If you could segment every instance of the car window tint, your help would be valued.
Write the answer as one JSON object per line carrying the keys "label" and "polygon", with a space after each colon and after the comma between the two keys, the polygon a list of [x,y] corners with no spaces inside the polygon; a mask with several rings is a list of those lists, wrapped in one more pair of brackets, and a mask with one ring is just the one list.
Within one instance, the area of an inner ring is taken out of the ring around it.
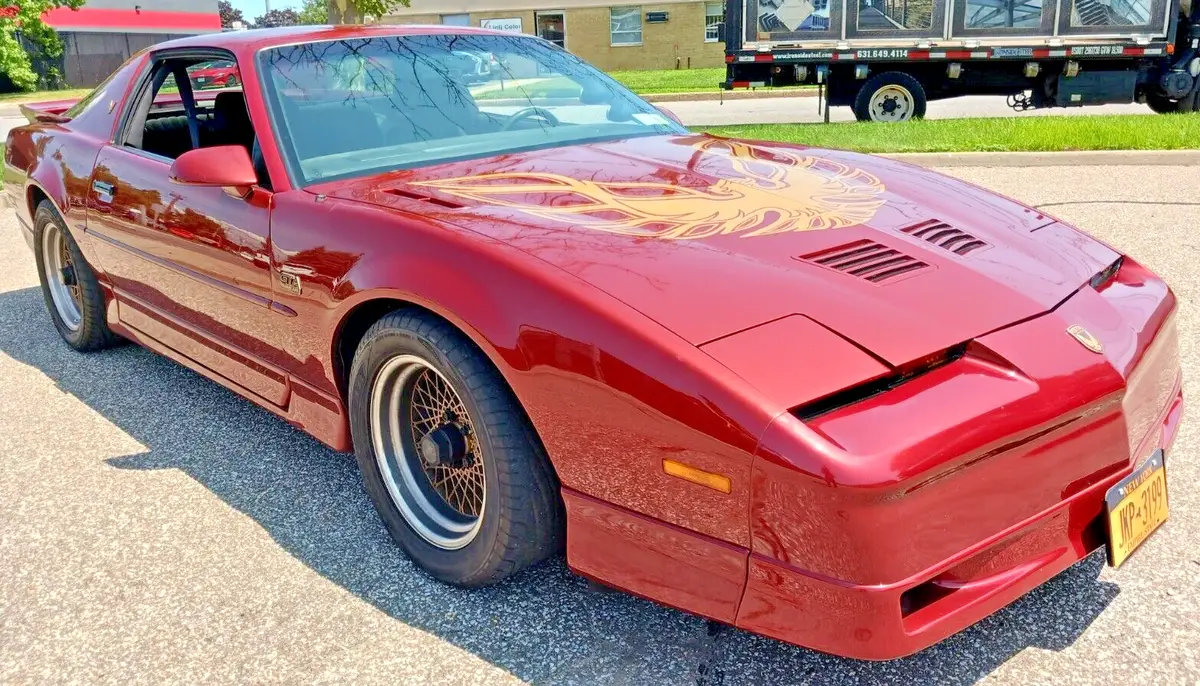
{"label": "car window tint", "polygon": [[212,90],[197,82],[200,77],[219,78],[225,80],[238,75],[236,64],[229,60],[211,60],[195,63],[175,60],[165,62],[172,69],[153,96],[139,135],[133,137],[133,146],[162,157],[173,159],[195,147],[188,115],[175,76],[177,67],[182,65],[192,83],[195,106],[195,125],[200,147],[235,145],[245,147],[258,168],[261,183],[267,187],[268,181],[256,143],[256,135],[250,119],[244,96],[240,89],[217,85]]}
{"label": "car window tint", "polygon": [[533,37],[484,35],[421,35],[323,42],[265,50],[261,58],[271,104],[283,126],[284,144],[294,170],[307,183],[389,169],[413,167],[449,160],[498,154],[514,150],[565,145],[588,141],[682,132],[682,128],[607,76],[557,47]]}

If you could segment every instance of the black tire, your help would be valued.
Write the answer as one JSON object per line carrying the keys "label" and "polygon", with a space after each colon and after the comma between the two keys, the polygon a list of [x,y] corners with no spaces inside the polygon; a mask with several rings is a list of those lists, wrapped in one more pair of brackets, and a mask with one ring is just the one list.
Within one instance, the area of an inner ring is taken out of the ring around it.
{"label": "black tire", "polygon": [[[42,201],[36,210],[34,220],[35,253],[41,287],[45,303],[55,327],[65,342],[77,351],[86,352],[104,349],[119,343],[121,339],[109,329],[106,320],[106,305],[103,292],[94,272],[83,256],[65,223],[49,201]],[[65,322],[54,300],[47,272],[45,254],[45,233],[52,230],[57,231],[62,238],[70,258],[74,280],[80,296],[76,302],[79,312],[79,325],[73,328]]]}
{"label": "black tire", "polygon": [[[1169,114],[1184,111],[1190,111],[1190,107],[1184,109],[1186,106],[1184,100],[1176,101],[1171,100],[1158,93],[1146,93],[1146,103],[1154,113],[1165,114]],[[1185,101],[1188,97],[1189,96],[1185,96]]]}
{"label": "black tire", "polygon": [[1179,101],[1178,112],[1200,112],[1200,81],[1194,84],[1191,92]]}
{"label": "black tire", "polygon": [[[354,451],[369,495],[392,537],[415,563],[439,580],[458,586],[473,587],[494,584],[563,550],[565,521],[558,481],[531,424],[510,389],[486,357],[462,333],[440,318],[419,310],[398,310],[382,317],[365,334],[352,361],[349,386],[349,410]],[[483,456],[486,489],[477,535],[462,547],[451,551],[432,544],[409,523],[389,493],[374,445],[372,393],[378,377],[389,361],[415,356],[442,376],[462,400]]]}
{"label": "black tire", "polygon": [[230,88],[237,87],[240,82],[237,76],[230,76],[227,80],[225,84],[225,88]]}
{"label": "black tire", "polygon": [[899,88],[908,92],[911,97],[911,113],[906,119],[919,119],[925,116],[927,104],[927,97],[923,86],[913,77],[906,73],[893,71],[878,74],[867,80],[859,90],[854,100],[853,111],[858,121],[880,121],[871,111],[871,102],[875,94],[887,88]]}

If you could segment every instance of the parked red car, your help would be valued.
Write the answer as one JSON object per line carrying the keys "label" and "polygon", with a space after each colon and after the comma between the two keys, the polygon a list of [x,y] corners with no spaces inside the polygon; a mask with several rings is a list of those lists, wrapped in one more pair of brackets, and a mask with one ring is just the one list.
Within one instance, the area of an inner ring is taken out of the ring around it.
{"label": "parked red car", "polygon": [[188,68],[188,73],[194,88],[232,88],[240,85],[240,76],[236,64],[227,60],[212,60],[214,61],[203,62]]}
{"label": "parked red car", "polygon": [[[462,587],[494,583],[565,549],[568,565],[579,574],[717,621],[840,655],[883,660],[911,653],[969,626],[1102,547],[1118,565],[1167,518],[1166,472],[1182,409],[1174,295],[1164,282],[1133,259],[1035,209],[898,161],[842,152],[693,134],[579,59],[535,37],[432,26],[303,28],[199,36],[163,43],[132,58],[95,92],[64,112],[31,111],[36,123],[12,130],[6,147],[4,189],[35,255],[50,317],[68,345],[89,352],[129,339],[176,360],[295,424],[336,449],[355,452],[370,496],[393,538],[429,574]],[[485,85],[466,88],[455,52],[464,49],[557,81],[554,100],[535,100],[510,73],[501,99]],[[241,90],[157,97],[169,74],[214,60],[234,61],[247,77]]]}

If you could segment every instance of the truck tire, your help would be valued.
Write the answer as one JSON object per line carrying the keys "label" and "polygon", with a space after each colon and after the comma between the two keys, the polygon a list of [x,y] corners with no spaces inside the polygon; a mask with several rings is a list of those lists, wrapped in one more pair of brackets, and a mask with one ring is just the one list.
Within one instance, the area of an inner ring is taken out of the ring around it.
{"label": "truck tire", "polygon": [[1193,112],[1200,111],[1200,80],[1193,87],[1192,91],[1178,102],[1178,112]]}
{"label": "truck tire", "polygon": [[1178,101],[1171,100],[1163,95],[1156,93],[1146,93],[1146,103],[1154,113],[1164,114],[1191,111],[1191,102],[1192,96],[1190,95]]}
{"label": "truck tire", "polygon": [[924,88],[915,78],[906,73],[893,71],[881,73],[867,80],[857,93],[853,105],[855,116],[860,121],[897,122],[923,118],[926,111],[927,100]]}
{"label": "truck tire", "polygon": [[1162,114],[1177,113],[1187,113],[1200,110],[1200,80],[1194,80],[1192,88],[1189,92],[1175,101],[1169,99],[1161,93],[1152,92],[1146,93],[1146,103],[1154,112]]}

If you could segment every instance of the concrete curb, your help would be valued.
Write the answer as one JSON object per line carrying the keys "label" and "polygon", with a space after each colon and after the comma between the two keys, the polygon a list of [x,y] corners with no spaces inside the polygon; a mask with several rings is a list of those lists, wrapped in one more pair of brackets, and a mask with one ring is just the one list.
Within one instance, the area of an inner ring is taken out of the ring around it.
{"label": "concrete curb", "polygon": [[638,96],[648,102],[655,103],[728,100],[743,100],[766,99],[797,97],[815,97],[817,93],[817,88],[805,88],[801,89],[765,90],[746,90],[724,91],[719,90],[699,92],[679,93],[647,94]]}
{"label": "concrete curb", "polygon": [[975,152],[953,153],[905,153],[883,154],[881,156],[925,167],[1030,167],[1063,166],[1200,166],[1200,150],[1167,150],[1163,151],[1145,150],[1047,152]]}

